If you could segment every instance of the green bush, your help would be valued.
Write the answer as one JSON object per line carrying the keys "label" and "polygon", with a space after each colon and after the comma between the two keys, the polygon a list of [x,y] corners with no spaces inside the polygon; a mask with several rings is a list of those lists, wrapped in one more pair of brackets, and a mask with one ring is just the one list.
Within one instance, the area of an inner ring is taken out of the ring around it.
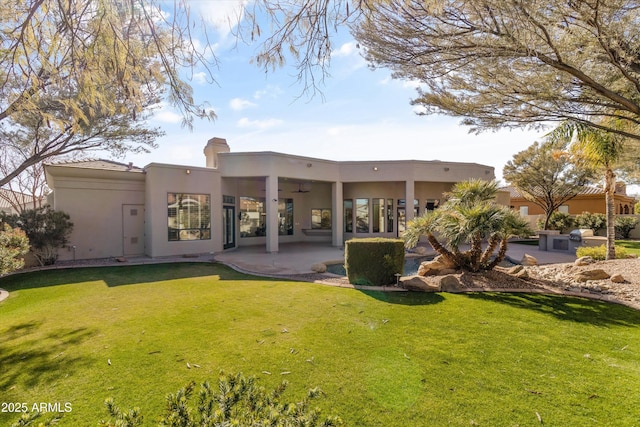
{"label": "green bush", "polygon": [[575,222],[578,227],[582,229],[590,229],[596,234],[600,230],[606,228],[606,215],[602,213],[597,213],[583,212],[583,213],[575,217]]}
{"label": "green bush", "polygon": [[[292,402],[283,402],[282,397],[288,384],[285,380],[273,390],[268,391],[258,385],[256,377],[246,377],[242,373],[230,374],[221,373],[217,383],[213,385],[207,382],[202,384],[198,393],[194,397],[195,383],[191,382],[185,387],[172,394],[166,395],[165,413],[153,424],[162,427],[271,426],[293,427],[297,426],[318,427],[331,427],[344,425],[338,416],[322,416],[320,409],[311,406],[311,402],[322,395],[322,391],[317,388],[309,390],[303,399]],[[105,402],[110,419],[101,421],[97,424],[102,427],[138,427],[145,425],[143,416],[139,407],[125,411],[116,406],[113,399],[109,398]],[[12,424],[12,427],[51,426],[57,424],[60,414],[41,422],[41,414],[37,412],[23,413],[19,420]]]}
{"label": "green bush", "polygon": [[25,265],[22,256],[28,252],[29,248],[29,242],[25,233],[21,230],[17,228],[11,228],[8,224],[0,222],[0,276],[7,273],[20,269]]}
{"label": "green bush", "polygon": [[[556,211],[551,214],[547,228],[547,230],[557,230],[561,233],[565,233],[569,231],[574,225],[574,220],[569,214],[561,212]],[[539,229],[543,229],[544,225],[544,218],[540,218],[537,223]]]}
{"label": "green bush", "polygon": [[361,285],[375,285],[380,286],[396,284],[396,273],[402,274],[404,267],[404,242],[400,239],[376,238],[365,238],[363,239],[352,239],[346,242],[345,247],[345,269],[350,283]]}
{"label": "green bush", "polygon": [[[596,260],[605,260],[607,251],[606,245],[602,245],[595,247],[590,247],[582,246],[577,248],[576,253],[577,257],[589,256]],[[628,257],[628,253],[626,249],[620,246],[616,246],[615,249],[617,259],[623,259]]]}
{"label": "green bush", "polygon": [[635,228],[638,222],[636,218],[629,216],[616,216],[614,222],[615,232],[617,237],[624,239],[629,239],[631,231]]}
{"label": "green bush", "polygon": [[55,263],[58,257],[57,250],[68,242],[68,237],[73,229],[73,225],[68,214],[61,211],[55,211],[48,205],[40,208],[25,210],[18,214],[7,214],[0,211],[0,221],[8,224],[14,228],[19,228],[24,231],[29,240],[30,250],[41,265],[51,265]]}

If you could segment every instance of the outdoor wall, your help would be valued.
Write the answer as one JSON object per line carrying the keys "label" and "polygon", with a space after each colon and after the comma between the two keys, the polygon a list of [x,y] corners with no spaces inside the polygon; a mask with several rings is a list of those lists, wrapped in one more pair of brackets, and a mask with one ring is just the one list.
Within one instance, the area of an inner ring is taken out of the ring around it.
{"label": "outdoor wall", "polygon": [[[221,183],[220,172],[215,169],[152,163],[145,167],[146,177],[146,241],[147,255],[154,257],[207,253],[222,251],[222,194],[220,194]],[[167,199],[168,193],[206,194],[210,196],[211,212],[211,238],[202,240],[169,241],[168,234],[168,204]]]}
{"label": "outdoor wall", "polygon": [[[67,169],[65,175],[58,174],[52,178],[55,183],[53,199],[53,208],[68,213],[74,225],[67,247],[59,250],[59,260],[66,260],[98,258],[118,257],[123,255],[123,205],[135,205],[144,211],[144,174],[139,172],[109,172]],[[144,230],[140,229],[139,234],[143,239]]]}

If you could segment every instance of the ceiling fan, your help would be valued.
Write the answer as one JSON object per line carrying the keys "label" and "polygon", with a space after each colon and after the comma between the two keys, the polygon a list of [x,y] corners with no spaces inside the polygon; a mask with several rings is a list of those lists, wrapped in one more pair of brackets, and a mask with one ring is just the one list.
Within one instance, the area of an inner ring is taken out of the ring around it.
{"label": "ceiling fan", "polygon": [[302,184],[303,183],[299,183],[299,187],[298,190],[294,191],[291,192],[294,193],[306,193],[311,191],[303,189]]}

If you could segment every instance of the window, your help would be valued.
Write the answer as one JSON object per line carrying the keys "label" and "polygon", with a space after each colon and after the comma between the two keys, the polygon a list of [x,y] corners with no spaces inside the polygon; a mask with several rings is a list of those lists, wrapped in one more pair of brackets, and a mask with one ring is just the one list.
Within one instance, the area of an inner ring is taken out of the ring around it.
{"label": "window", "polygon": [[385,199],[373,199],[372,202],[373,205],[372,210],[373,221],[372,228],[373,233],[383,233],[385,230],[385,216],[384,212],[385,206]]}
{"label": "window", "polygon": [[369,199],[356,199],[356,232],[361,233],[369,233]]}
{"label": "window", "polygon": [[278,225],[279,223],[278,234],[281,235],[293,235],[294,226],[293,211],[293,199],[287,198],[289,199],[279,199],[278,204]]}
{"label": "window", "polygon": [[202,194],[168,193],[167,199],[168,207],[168,241],[195,240],[211,239],[210,223],[210,196]]}
{"label": "window", "polygon": [[414,218],[420,217],[419,216],[420,212],[419,201],[418,199],[414,199]]}
{"label": "window", "polygon": [[528,216],[528,211],[529,213],[528,206],[520,206],[519,211],[521,216]]}
{"label": "window", "polygon": [[344,218],[344,232],[353,232],[353,200],[344,200],[343,204]]}
{"label": "window", "polygon": [[262,236],[266,235],[266,219],[265,200],[264,198],[240,197],[240,234],[241,238]]}
{"label": "window", "polygon": [[331,209],[311,209],[311,229],[319,229],[330,230],[332,227],[332,218]]}
{"label": "window", "polygon": [[563,205],[558,207],[558,212],[568,214],[569,212],[569,206],[567,205]]}
{"label": "window", "polygon": [[441,202],[437,199],[427,199],[425,208],[427,212],[433,211],[439,207],[439,202]]}
{"label": "window", "polygon": [[387,217],[387,232],[393,232],[394,228],[394,224],[393,205],[393,199],[387,199],[387,205],[386,209]]}

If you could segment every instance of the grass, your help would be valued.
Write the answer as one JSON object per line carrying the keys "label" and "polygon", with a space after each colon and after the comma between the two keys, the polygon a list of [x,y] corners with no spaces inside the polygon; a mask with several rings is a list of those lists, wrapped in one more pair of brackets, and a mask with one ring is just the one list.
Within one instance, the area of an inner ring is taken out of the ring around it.
{"label": "grass", "polygon": [[615,246],[620,246],[626,248],[628,254],[634,254],[640,257],[640,240],[616,240],[615,244],[617,245]]}
{"label": "grass", "polygon": [[[170,264],[47,271],[0,278],[0,287],[10,291],[10,297],[0,304],[0,402],[70,402],[73,410],[62,417],[61,426],[93,426],[106,415],[102,401],[111,396],[121,408],[141,407],[149,426],[163,410],[164,396],[191,381],[215,380],[220,370],[258,376],[265,387],[274,386],[285,378],[291,384],[286,394],[296,401],[310,388],[318,386],[327,394],[317,402],[325,414],[339,414],[348,426],[533,426],[542,424],[550,426],[635,425],[640,417],[637,394],[640,389],[640,313],[622,306],[575,298],[519,294],[431,294],[367,292],[242,275],[217,264]],[[17,415],[0,412],[0,425],[9,425]]]}

